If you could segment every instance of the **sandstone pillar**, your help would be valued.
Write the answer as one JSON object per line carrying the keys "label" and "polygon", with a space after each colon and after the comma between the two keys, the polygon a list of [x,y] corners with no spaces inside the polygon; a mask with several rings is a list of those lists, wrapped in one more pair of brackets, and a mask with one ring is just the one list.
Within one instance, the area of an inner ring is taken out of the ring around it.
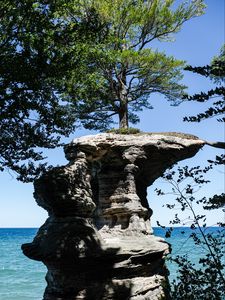
{"label": "sandstone pillar", "polygon": [[49,217],[46,222],[39,230],[33,242],[22,246],[24,254],[33,259],[41,261],[47,266],[48,272],[46,277],[47,285],[44,296],[44,300],[107,299],[130,299],[137,300],[152,299],[168,299],[167,282],[167,270],[164,264],[164,258],[169,252],[169,248],[163,239],[153,236],[150,220],[152,212],[147,200],[147,188],[169,167],[178,161],[195,155],[205,142],[193,136],[175,133],[163,134],[141,134],[133,135],[101,134],[76,139],[65,147],[65,153],[69,163],[65,166],[55,168],[39,178],[34,184],[35,190],[34,195],[38,204],[48,211]]}

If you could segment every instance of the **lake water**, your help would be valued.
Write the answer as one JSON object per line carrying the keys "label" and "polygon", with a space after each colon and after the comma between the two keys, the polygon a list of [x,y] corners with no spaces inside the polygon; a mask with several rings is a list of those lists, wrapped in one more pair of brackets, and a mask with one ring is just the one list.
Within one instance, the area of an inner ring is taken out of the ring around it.
{"label": "lake water", "polygon": [[[45,280],[46,268],[41,262],[33,261],[24,256],[21,250],[21,244],[31,242],[37,231],[35,228],[31,228],[21,229],[23,228],[10,229],[2,228],[0,231],[0,300],[41,300],[46,284]],[[183,255],[188,254],[191,260],[197,262],[203,251],[201,247],[197,248],[193,245],[193,241],[189,237],[190,229],[186,228],[176,228],[171,237],[166,240],[172,245],[173,253]],[[170,278],[176,278],[176,266],[170,263],[168,267],[171,273]],[[154,228],[154,234],[160,236],[164,236],[164,231],[160,228]],[[209,230],[216,230],[214,227]]]}

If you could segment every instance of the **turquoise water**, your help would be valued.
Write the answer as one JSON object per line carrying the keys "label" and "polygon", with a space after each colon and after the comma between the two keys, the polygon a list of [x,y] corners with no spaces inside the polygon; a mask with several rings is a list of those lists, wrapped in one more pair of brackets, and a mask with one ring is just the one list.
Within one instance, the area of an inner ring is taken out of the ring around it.
{"label": "turquoise water", "polygon": [[[37,231],[38,230],[33,228],[29,229],[16,228],[18,229],[0,229],[0,300],[41,300],[46,284],[45,280],[46,268],[42,263],[30,260],[23,255],[21,249],[21,244],[31,242]],[[190,229],[186,228],[176,228],[173,233],[171,238],[166,239],[172,246],[174,255],[175,254],[183,255],[188,254],[192,261],[198,261],[198,259],[202,254],[204,250],[200,247],[195,247],[192,240],[189,237]],[[172,279],[176,277],[176,266],[170,264],[168,265],[170,272],[170,278]],[[160,228],[154,228],[154,234],[160,236],[164,236],[164,231]],[[209,230],[216,230],[214,227]],[[181,232],[185,232],[182,235]]]}
{"label": "turquoise water", "polygon": [[21,250],[21,244],[32,241],[33,238],[37,231],[37,229],[29,229],[0,229],[0,300],[38,300],[42,299],[43,292],[46,285],[45,281],[46,267],[42,263],[30,260],[24,256]]}
{"label": "turquoise water", "polygon": [[[172,246],[172,251],[171,255],[174,256],[178,255],[183,256],[187,255],[187,257],[192,263],[196,264],[196,268],[199,264],[199,258],[203,256],[209,252],[201,245],[195,245],[192,238],[190,238],[190,234],[194,232],[200,237],[198,229],[194,230],[194,231],[187,227],[178,227],[173,230],[171,237],[165,240]],[[177,277],[177,264],[168,262],[167,266],[170,272],[169,278],[171,281]],[[222,228],[216,227],[209,227],[204,229],[205,234],[212,233],[217,234],[218,230],[222,230]],[[165,237],[165,230],[159,228],[154,228],[154,235]],[[225,264],[225,254],[224,259],[223,263]],[[223,252],[225,253],[225,247]]]}

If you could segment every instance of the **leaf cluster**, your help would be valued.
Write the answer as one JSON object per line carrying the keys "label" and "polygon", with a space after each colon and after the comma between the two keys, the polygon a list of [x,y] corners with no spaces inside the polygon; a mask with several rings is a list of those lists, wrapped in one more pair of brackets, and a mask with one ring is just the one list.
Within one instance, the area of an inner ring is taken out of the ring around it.
{"label": "leaf cluster", "polygon": [[[171,192],[176,197],[173,204],[170,203],[165,205],[168,208],[176,211],[173,218],[170,222],[171,226],[175,225],[179,225],[183,226],[189,224],[192,231],[189,237],[192,239],[196,246],[203,249],[202,255],[199,260],[199,264],[197,266],[186,257],[177,255],[172,255],[169,259],[178,266],[178,278],[171,283],[171,295],[172,299],[223,299],[225,284],[225,276],[224,252],[225,232],[223,228],[225,224],[217,222],[220,227],[217,231],[207,232],[206,215],[201,215],[196,213],[196,205],[201,205],[205,209],[221,209],[225,203],[224,193],[220,195],[215,195],[211,198],[207,199],[207,197],[197,198],[196,194],[200,187],[210,182],[203,177],[212,169],[213,164],[210,164],[202,169],[200,166],[189,168],[188,166],[182,167],[172,168],[165,172],[163,178],[171,184]],[[173,232],[173,227],[167,228],[158,222],[158,225],[165,229],[165,237],[170,238]],[[188,211],[190,214],[188,218],[182,220],[178,210],[183,211]],[[167,192],[156,189],[157,195],[166,195]]]}
{"label": "leaf cluster", "polygon": [[[185,95],[183,98],[189,101],[205,102],[210,101],[212,102],[211,106],[204,112],[199,113],[195,116],[185,117],[183,121],[194,122],[199,122],[206,119],[214,117],[219,117],[216,119],[220,122],[225,122],[225,116],[224,118],[225,108],[225,86],[224,88],[225,80],[225,46],[223,46],[219,55],[213,59],[210,65],[205,66],[201,67],[197,67],[187,66],[185,69],[210,79],[216,86],[216,87],[206,92],[202,92],[195,94],[191,96]],[[220,98],[215,101],[215,99]]]}
{"label": "leaf cluster", "polygon": [[[171,295],[172,299],[224,299],[225,281],[224,246],[225,239],[224,222],[218,222],[216,226],[220,226],[219,231],[211,233],[207,231],[206,215],[197,214],[197,204],[207,210],[224,208],[225,202],[225,197],[224,193],[208,198],[204,197],[198,198],[196,194],[200,188],[209,182],[204,176],[216,165],[224,165],[225,161],[225,155],[217,155],[214,160],[208,160],[209,165],[205,167],[196,166],[191,168],[187,166],[183,167],[171,168],[165,172],[163,177],[171,186],[171,193],[175,196],[174,203],[164,204],[167,208],[178,211],[187,211],[191,214],[186,219],[182,220],[180,214],[176,212],[173,219],[170,222],[171,225],[189,225],[192,232],[188,238],[191,238],[197,247],[201,247],[202,251],[202,255],[197,266],[186,257],[182,256],[173,256],[169,259],[178,265],[178,278],[171,283]],[[224,92],[225,62],[225,48],[223,47],[220,56],[214,58],[210,65],[203,67],[193,67],[189,66],[185,69],[209,78],[218,86],[206,92],[202,92],[191,96],[186,95],[184,98],[190,101],[204,102],[209,101],[213,98],[219,96],[221,99],[215,102],[204,112],[192,117],[185,117],[184,121],[195,121],[199,122],[210,117],[219,116],[225,112],[225,96]],[[173,227],[169,227],[166,231],[165,237],[170,237],[173,231]],[[157,195],[165,195],[169,193],[157,188],[156,191]],[[224,118],[219,118],[218,121],[224,121]],[[222,143],[220,143],[213,143],[218,145]]]}
{"label": "leaf cluster", "polygon": [[[77,125],[82,124],[85,128],[105,130],[116,120],[112,117],[128,111],[128,117],[131,123],[137,123],[139,119],[136,112],[145,108],[152,108],[148,100],[151,93],[157,92],[161,93],[176,104],[185,87],[177,82],[182,78],[181,71],[183,62],[147,47],[154,40],[170,40],[174,33],[180,30],[183,23],[195,16],[202,14],[204,9],[203,1],[197,0],[190,3],[183,2],[177,8],[173,8],[174,1],[150,0],[126,0],[109,1],[105,0],[56,0],[52,1],[44,0],[11,0],[1,0],[0,7],[0,106],[1,111],[0,122],[0,169],[10,168],[20,174],[19,179],[30,181],[35,176],[45,167],[45,163],[36,168],[37,163],[43,159],[41,148],[53,148],[60,145],[61,136],[68,136],[74,129],[75,120]],[[121,110],[122,97],[126,101],[129,107]]]}
{"label": "leaf cluster", "polygon": [[[170,41],[174,34],[180,30],[183,23],[191,18],[203,13],[204,9],[203,1],[183,2],[175,9],[173,5],[175,1],[143,0],[119,0],[115,1],[99,0],[77,1],[77,9],[82,17],[89,11],[94,12],[102,24],[105,33],[97,43],[93,43],[89,39],[79,41],[80,46],[84,50],[80,58],[79,66],[75,69],[71,69],[65,76],[65,94],[73,104],[75,112],[84,128],[106,130],[115,120],[114,116],[122,114],[124,109],[128,109],[128,120],[134,124],[140,120],[135,112],[152,107],[148,99],[152,93],[161,93],[173,104],[178,104],[184,92],[185,86],[178,82],[183,77],[181,72],[184,62],[151,48],[151,43],[155,40],[163,40]],[[121,108],[124,100],[129,108]]]}
{"label": "leaf cluster", "polygon": [[[209,299],[222,300],[224,296],[224,290],[225,284],[224,279],[221,278],[221,272],[217,272],[224,270],[225,266],[223,262],[223,244],[225,241],[225,231],[218,231],[217,234],[207,233],[206,237],[212,251],[212,254],[208,253],[199,260],[199,266],[197,266],[193,263],[185,256],[177,256],[171,260],[178,265],[178,281],[174,280],[171,285],[171,297],[178,300],[185,299],[195,300],[200,299]],[[194,240],[197,245],[203,245],[204,243],[196,234]]]}
{"label": "leaf cluster", "polygon": [[68,136],[75,128],[74,123],[77,117],[73,112],[71,106],[63,95],[64,87],[62,79],[71,68],[75,69],[79,59],[78,55],[83,50],[75,44],[77,39],[85,39],[84,33],[96,40],[100,25],[95,19],[95,15],[90,13],[91,19],[81,18],[77,15],[72,20],[68,10],[76,2],[59,0],[51,1],[39,1],[29,0],[25,1],[3,0],[0,4],[0,107],[1,114],[0,119],[0,170],[10,169],[16,172],[19,180],[30,181],[46,168],[46,164],[37,164],[44,158],[41,152],[41,148],[54,148],[61,145],[60,140],[62,136]]}

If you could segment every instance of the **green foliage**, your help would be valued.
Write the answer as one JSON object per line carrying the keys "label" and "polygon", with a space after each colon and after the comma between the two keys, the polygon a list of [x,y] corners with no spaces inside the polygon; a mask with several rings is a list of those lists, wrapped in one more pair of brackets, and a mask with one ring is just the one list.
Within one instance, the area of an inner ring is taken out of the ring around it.
{"label": "green foliage", "polygon": [[109,133],[124,134],[136,134],[140,133],[140,130],[139,129],[130,127],[131,128],[122,128],[116,129],[114,128],[107,131]]}
{"label": "green foliage", "polygon": [[[198,93],[192,96],[187,96],[183,97],[189,101],[205,102],[207,101],[212,102],[211,106],[204,112],[202,112],[196,116],[186,117],[185,116],[184,121],[195,122],[199,122],[202,120],[207,119],[213,117],[218,117],[217,121],[225,122],[225,116],[224,118],[225,108],[225,85],[224,87],[225,81],[225,44],[221,50],[220,55],[216,57],[212,60],[211,64],[203,67],[195,67],[187,66],[185,69],[209,78],[212,82],[216,84],[216,87],[205,92]],[[219,99],[215,101],[215,98],[219,98]]]}
{"label": "green foliage", "polygon": [[45,164],[41,164],[37,167],[35,162],[44,159],[40,148],[53,148],[60,145],[60,137],[69,135],[74,129],[74,122],[76,118],[69,103],[62,96],[63,89],[62,80],[65,73],[71,68],[75,69],[79,57],[74,54],[80,51],[75,42],[78,37],[84,38],[84,32],[95,40],[98,29],[94,28],[92,23],[78,17],[70,22],[64,16],[68,6],[75,1],[39,1],[29,0],[25,1],[7,0],[2,0],[0,4],[0,93],[0,108],[1,112],[0,119],[0,170],[10,169],[18,173],[18,179],[29,182],[45,168]]}
{"label": "green foliage", "polygon": [[0,122],[0,170],[8,168],[17,172],[20,180],[30,181],[46,167],[42,164],[37,168],[35,162],[44,159],[40,148],[53,148],[59,145],[61,136],[68,136],[74,129],[74,124],[79,125],[79,121],[85,128],[106,130],[114,121],[113,115],[119,115],[120,127],[128,127],[128,120],[135,125],[139,120],[135,112],[151,106],[148,100],[151,93],[158,92],[165,95],[175,105],[186,87],[178,83],[181,78],[182,61],[177,60],[149,47],[150,43],[155,40],[163,40],[170,41],[175,33],[179,31],[183,23],[191,18],[202,14],[204,9],[203,1],[196,0],[188,4],[184,1],[177,8],[173,7],[174,1],[150,0],[119,0],[115,1],[101,0],[56,0],[52,1],[36,0],[2,0],[0,4],[0,107],[1,111]]}
{"label": "green foliage", "polygon": [[[212,253],[208,253],[199,260],[199,265],[198,267],[190,261],[184,256],[178,256],[172,260],[179,266],[178,283],[174,280],[171,286],[172,293],[171,294],[172,299],[177,300],[181,300],[185,299],[190,300],[206,299],[219,300],[224,300],[224,290],[225,286],[224,277],[222,279],[221,274],[224,275],[218,271],[224,271],[225,266],[223,262],[224,253],[223,248],[225,240],[225,230],[223,229],[216,232],[218,233],[205,233],[205,237]],[[200,239],[196,233],[193,233],[196,245],[206,246],[204,240]]]}
{"label": "green foliage", "polygon": [[219,195],[214,195],[214,196],[209,198],[205,206],[204,205],[204,209],[208,210],[221,208],[225,206],[225,193],[223,193]]}
{"label": "green foliage", "polygon": [[146,108],[153,108],[149,102],[149,96],[153,93],[161,93],[175,105],[179,102],[185,88],[179,81],[182,77],[181,71],[184,62],[149,47],[154,40],[171,41],[174,34],[180,30],[183,23],[191,18],[202,14],[204,9],[203,1],[182,2],[178,7],[174,8],[174,1],[150,0],[120,0],[114,1],[102,0],[76,1],[76,10],[69,8],[68,14],[73,17],[77,14],[83,17],[90,13],[95,13],[105,32],[104,37],[96,43],[89,39],[78,41],[79,46],[83,51],[77,68],[72,68],[65,76],[65,94],[74,105],[74,111],[85,128],[106,130],[115,120],[112,116],[119,115],[120,127],[128,127],[128,120],[135,125],[139,120],[136,112]]}
{"label": "green foliage", "polygon": [[[178,278],[171,283],[171,298],[179,300],[185,299],[189,300],[208,299],[223,300],[225,285],[225,272],[224,251],[225,233],[224,222],[216,224],[221,227],[216,231],[207,233],[206,216],[197,214],[197,205],[202,206],[206,209],[221,209],[224,205],[224,194],[207,199],[206,197],[198,198],[196,192],[202,187],[209,182],[204,176],[212,169],[213,165],[211,163],[206,167],[200,169],[200,166],[189,168],[189,166],[173,168],[165,172],[163,177],[171,186],[171,191],[164,191],[156,189],[157,195],[165,195],[172,192],[176,197],[174,203],[170,203],[165,205],[168,209],[176,210],[174,217],[170,222],[171,226],[176,225],[184,226],[188,224],[192,230],[189,239],[191,238],[196,246],[202,248],[202,255],[197,265],[189,260],[188,256],[172,255],[169,260],[178,265]],[[189,211],[189,217],[182,220],[179,212]],[[173,232],[173,226],[166,231],[165,237],[170,237]],[[161,227],[166,228],[164,227],[158,223]]]}
{"label": "green foliage", "polygon": [[[220,226],[216,233],[207,232],[206,216],[196,214],[198,204],[206,210],[219,209],[224,209],[225,201],[225,194],[215,195],[207,199],[207,197],[197,198],[196,193],[200,188],[209,182],[204,176],[209,171],[216,165],[225,165],[225,157],[223,153],[221,156],[216,156],[215,160],[208,160],[209,164],[207,167],[201,168],[199,166],[192,168],[185,167],[183,168],[178,167],[177,170],[170,170],[165,173],[164,177],[172,186],[172,192],[176,197],[175,203],[166,204],[167,208],[191,212],[191,216],[189,216],[190,227],[193,231],[189,238],[192,238],[196,246],[204,250],[197,266],[186,257],[176,256],[170,259],[178,265],[178,279],[174,280],[171,286],[171,297],[178,300],[185,299],[189,300],[208,299],[223,300],[225,288],[225,265],[224,260],[225,224],[219,221],[216,226]],[[218,121],[225,121],[224,115],[225,109],[225,90],[224,86],[225,70],[225,47],[223,47],[219,56],[214,58],[210,65],[202,67],[193,67],[189,66],[185,69],[209,78],[217,86],[207,92],[203,92],[190,96],[183,97],[190,101],[205,102],[210,100],[214,101],[206,111],[198,114],[197,116],[185,117],[184,121],[199,122],[206,119],[219,116]],[[186,225],[187,220],[182,222],[180,214],[176,212],[173,220],[169,221],[171,225],[178,224]],[[165,195],[165,192],[157,189],[156,191],[158,195]],[[167,233],[167,236],[172,234],[173,228],[171,227]],[[219,100],[213,100],[217,96]]]}

